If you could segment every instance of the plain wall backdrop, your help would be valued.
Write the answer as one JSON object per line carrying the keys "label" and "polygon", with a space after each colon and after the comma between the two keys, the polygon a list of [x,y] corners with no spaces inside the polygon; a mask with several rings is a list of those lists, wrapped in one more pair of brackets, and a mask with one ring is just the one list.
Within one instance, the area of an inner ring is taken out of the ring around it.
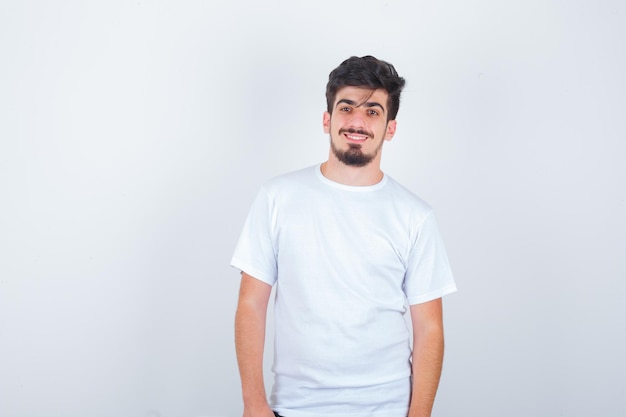
{"label": "plain wall backdrop", "polygon": [[407,80],[395,138],[383,150],[383,169],[430,203],[436,210],[460,291],[444,299],[448,353],[434,415],[475,417],[584,416],[620,417],[626,415],[626,306],[626,5],[622,0],[402,1],[398,0],[322,1],[28,1],[6,0],[0,4],[0,412],[2,417],[238,417],[242,409],[233,340],[233,319],[240,276],[228,263],[249,207],[261,183],[276,175],[323,161],[329,144],[321,125],[327,74],[347,56],[371,54],[391,62]]}

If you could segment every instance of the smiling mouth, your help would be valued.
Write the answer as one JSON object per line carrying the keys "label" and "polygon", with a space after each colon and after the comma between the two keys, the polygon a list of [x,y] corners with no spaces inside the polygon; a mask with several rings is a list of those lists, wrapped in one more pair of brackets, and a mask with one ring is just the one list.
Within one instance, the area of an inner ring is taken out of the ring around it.
{"label": "smiling mouth", "polygon": [[367,136],[358,135],[350,134],[344,134],[345,137],[350,140],[353,141],[361,142],[367,139]]}
{"label": "smiling mouth", "polygon": [[362,130],[350,129],[340,129],[339,133],[344,135],[348,140],[356,142],[362,142],[367,139],[367,138],[372,136],[370,133]]}

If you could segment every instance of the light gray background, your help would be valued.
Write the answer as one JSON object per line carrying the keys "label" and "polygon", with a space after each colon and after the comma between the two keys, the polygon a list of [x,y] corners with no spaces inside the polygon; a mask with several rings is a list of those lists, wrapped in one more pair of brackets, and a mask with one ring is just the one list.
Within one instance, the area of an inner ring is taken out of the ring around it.
{"label": "light gray background", "polygon": [[622,416],[626,414],[626,255],[626,121],[626,8],[623,1],[373,1],[152,1],[60,2],[4,0],[0,10],[0,417],[239,416],[242,410],[232,327],[239,275],[227,265],[247,211],[260,184],[274,175],[323,161],[328,151],[321,124],[327,73],[349,55],[372,54],[392,62],[408,82],[394,140],[384,147],[383,169],[435,206],[460,290],[445,300],[448,349],[435,415],[479,417],[582,416]]}

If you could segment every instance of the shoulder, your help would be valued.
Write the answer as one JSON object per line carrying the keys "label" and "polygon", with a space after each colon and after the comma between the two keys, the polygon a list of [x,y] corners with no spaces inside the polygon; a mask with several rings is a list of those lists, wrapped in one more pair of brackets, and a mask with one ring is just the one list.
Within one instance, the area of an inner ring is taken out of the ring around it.
{"label": "shoulder", "polygon": [[387,187],[385,187],[386,192],[390,193],[389,197],[400,209],[409,211],[413,214],[423,218],[428,216],[432,212],[432,208],[426,201],[391,177],[387,176]]}
{"label": "shoulder", "polygon": [[273,195],[280,193],[296,190],[311,184],[314,183],[316,176],[315,171],[320,165],[316,165],[279,175],[265,182],[262,187],[268,194]]}

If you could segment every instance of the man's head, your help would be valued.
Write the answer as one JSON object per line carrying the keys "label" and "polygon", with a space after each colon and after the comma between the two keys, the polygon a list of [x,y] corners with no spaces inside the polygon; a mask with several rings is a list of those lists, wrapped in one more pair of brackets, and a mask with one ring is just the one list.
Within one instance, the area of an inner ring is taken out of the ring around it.
{"label": "man's head", "polygon": [[392,65],[370,56],[360,57],[351,57],[330,73],[326,93],[328,109],[324,114],[323,121],[324,131],[330,135],[331,157],[346,165],[354,167],[364,167],[375,161],[378,167],[380,163],[380,152],[384,142],[392,139],[396,130],[396,116],[398,111],[401,91],[405,82],[403,78],[399,77]]}
{"label": "man's head", "polygon": [[372,90],[382,89],[386,91],[388,95],[388,99],[386,104],[388,109],[387,116],[387,121],[395,119],[399,108],[401,92],[405,84],[405,80],[398,75],[393,65],[372,56],[357,57],[353,56],[343,62],[329,74],[329,79],[326,89],[327,109],[329,113],[332,113],[332,109],[335,103],[336,94],[341,88],[349,86]]}

